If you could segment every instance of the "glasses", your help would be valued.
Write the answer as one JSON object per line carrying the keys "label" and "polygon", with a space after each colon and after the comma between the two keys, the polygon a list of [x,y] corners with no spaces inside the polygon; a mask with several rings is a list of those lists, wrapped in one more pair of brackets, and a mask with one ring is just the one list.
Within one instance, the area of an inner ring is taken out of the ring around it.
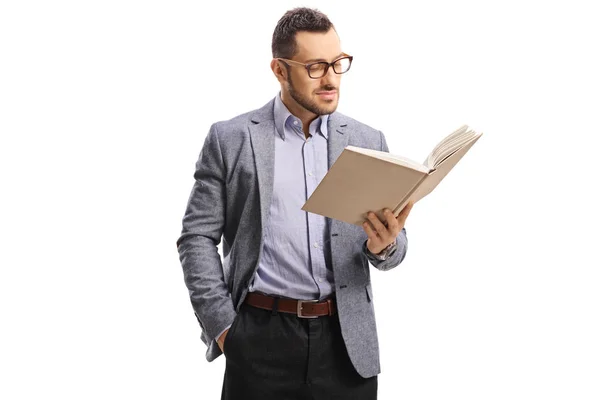
{"label": "glasses", "polygon": [[310,78],[315,79],[321,78],[326,75],[331,66],[336,74],[342,74],[348,71],[352,63],[353,57],[344,53],[343,57],[337,59],[330,63],[324,61],[309,63],[303,63],[287,59],[279,58],[276,59],[285,62],[283,63],[289,62],[295,64],[304,66],[306,69]]}

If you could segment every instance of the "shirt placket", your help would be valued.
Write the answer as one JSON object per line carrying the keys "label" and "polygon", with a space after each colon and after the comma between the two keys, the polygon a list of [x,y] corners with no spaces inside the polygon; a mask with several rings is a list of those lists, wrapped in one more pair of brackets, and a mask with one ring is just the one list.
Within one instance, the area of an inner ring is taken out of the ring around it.
{"label": "shirt placket", "polygon": [[[323,226],[322,218],[315,214],[307,212],[307,218],[309,237],[309,251],[310,253],[312,276],[321,294],[324,290],[327,284],[326,273],[326,267],[323,263],[324,257],[323,235],[318,233],[322,232]],[[303,152],[306,192],[306,201],[314,191],[318,185],[318,180],[316,150],[317,143],[316,136],[311,136],[305,142],[303,148]]]}

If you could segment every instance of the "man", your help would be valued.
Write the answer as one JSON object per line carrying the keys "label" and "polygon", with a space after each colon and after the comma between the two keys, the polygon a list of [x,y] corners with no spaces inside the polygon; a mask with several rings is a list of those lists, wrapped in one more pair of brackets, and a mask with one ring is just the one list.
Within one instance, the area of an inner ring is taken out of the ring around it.
{"label": "man", "polygon": [[[177,245],[191,301],[202,330],[202,339],[208,346],[206,357],[211,362],[224,351],[226,362],[222,399],[375,399],[377,395],[377,375],[380,371],[379,353],[368,262],[382,271],[398,266],[406,254],[407,239],[404,224],[413,204],[408,205],[397,218],[388,210],[384,222],[371,213],[362,228],[302,211],[301,207],[345,147],[349,145],[389,151],[382,133],[335,111],[339,100],[341,75],[349,70],[353,58],[342,51],[336,30],[325,15],[313,9],[297,8],[286,13],[277,24],[273,36],[271,69],[281,85],[281,92],[262,108],[211,126],[196,166],[195,179]],[[216,250],[223,238],[224,266]]]}

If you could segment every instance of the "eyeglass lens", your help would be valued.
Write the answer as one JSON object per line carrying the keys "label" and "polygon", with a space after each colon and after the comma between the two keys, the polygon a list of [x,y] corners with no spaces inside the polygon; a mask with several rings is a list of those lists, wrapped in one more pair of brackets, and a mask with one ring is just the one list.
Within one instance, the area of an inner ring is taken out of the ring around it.
{"label": "eyeglass lens", "polygon": [[[314,78],[325,76],[325,72],[329,64],[325,62],[320,62],[311,65],[309,69],[310,76]],[[335,73],[341,74],[347,72],[350,67],[351,62],[349,58],[342,58],[338,60],[332,65]]]}

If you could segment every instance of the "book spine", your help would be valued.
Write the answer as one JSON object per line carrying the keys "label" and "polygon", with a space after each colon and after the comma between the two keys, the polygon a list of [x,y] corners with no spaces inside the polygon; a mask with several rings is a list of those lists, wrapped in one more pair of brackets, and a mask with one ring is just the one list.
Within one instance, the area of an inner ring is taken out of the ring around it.
{"label": "book spine", "polygon": [[433,169],[428,173],[423,175],[423,176],[411,189],[407,194],[395,207],[392,211],[395,216],[397,217],[400,212],[408,202],[414,193],[419,187],[425,179],[429,176],[431,172],[435,171],[435,169]]}

